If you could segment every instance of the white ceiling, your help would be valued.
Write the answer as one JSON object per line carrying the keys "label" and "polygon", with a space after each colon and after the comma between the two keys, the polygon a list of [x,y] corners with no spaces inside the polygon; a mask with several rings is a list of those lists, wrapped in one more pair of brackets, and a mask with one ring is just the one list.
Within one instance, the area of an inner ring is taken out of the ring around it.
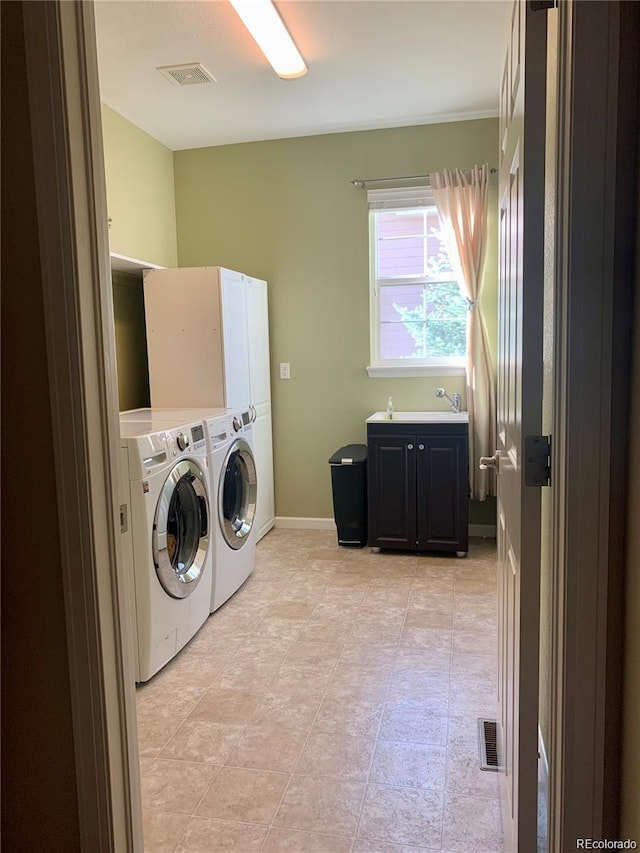
{"label": "white ceiling", "polygon": [[[495,116],[498,111],[498,92],[511,4],[508,0],[276,0],[276,6],[310,69],[302,79],[282,80],[277,77],[226,0],[95,0],[101,100],[172,150],[242,142]],[[218,82],[175,87],[155,69],[159,66],[200,62]]]}

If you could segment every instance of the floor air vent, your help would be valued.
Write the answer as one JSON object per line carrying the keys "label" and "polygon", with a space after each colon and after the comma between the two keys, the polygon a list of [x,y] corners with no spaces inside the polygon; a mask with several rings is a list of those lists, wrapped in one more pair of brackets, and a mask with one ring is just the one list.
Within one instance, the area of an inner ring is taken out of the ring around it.
{"label": "floor air vent", "polygon": [[497,737],[497,721],[479,718],[478,721],[478,741],[479,747],[480,769],[490,771],[497,771],[499,768],[498,760]]}

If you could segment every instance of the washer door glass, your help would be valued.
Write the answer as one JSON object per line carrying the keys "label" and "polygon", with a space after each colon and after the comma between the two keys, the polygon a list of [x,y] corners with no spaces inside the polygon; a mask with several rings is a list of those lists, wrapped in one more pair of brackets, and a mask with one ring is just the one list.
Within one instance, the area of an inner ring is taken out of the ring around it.
{"label": "washer door glass", "polygon": [[255,462],[251,448],[244,439],[237,439],[229,449],[222,469],[219,488],[220,522],[223,535],[228,545],[237,551],[246,544],[254,521],[257,491]]}
{"label": "washer door glass", "polygon": [[209,508],[204,474],[198,465],[190,460],[181,460],[172,469],[163,486],[157,506],[154,520],[152,544],[154,564],[159,581],[167,593],[176,598],[184,598],[191,594],[201,580],[209,545]]}

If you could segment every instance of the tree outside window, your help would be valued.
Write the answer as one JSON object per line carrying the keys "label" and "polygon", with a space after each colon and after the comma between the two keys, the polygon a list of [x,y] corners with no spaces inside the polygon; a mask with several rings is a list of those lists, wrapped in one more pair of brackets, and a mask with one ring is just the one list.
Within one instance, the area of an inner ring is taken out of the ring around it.
{"label": "tree outside window", "polygon": [[440,231],[438,215],[434,206],[410,209],[383,211],[376,214],[376,261],[379,320],[379,356],[382,362],[410,359],[426,362],[431,359],[464,358],[466,351],[467,300],[461,293]]}

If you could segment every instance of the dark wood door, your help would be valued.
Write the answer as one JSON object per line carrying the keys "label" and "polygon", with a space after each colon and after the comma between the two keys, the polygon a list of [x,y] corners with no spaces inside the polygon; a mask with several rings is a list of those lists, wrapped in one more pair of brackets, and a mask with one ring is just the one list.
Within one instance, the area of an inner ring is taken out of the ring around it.
{"label": "dark wood door", "polygon": [[416,436],[408,434],[396,434],[387,436],[370,436],[368,444],[368,464],[369,546],[416,550]]}
{"label": "dark wood door", "polygon": [[416,452],[417,488],[417,538],[419,550],[467,552],[468,548],[468,444],[467,437],[462,435],[418,435]]}

